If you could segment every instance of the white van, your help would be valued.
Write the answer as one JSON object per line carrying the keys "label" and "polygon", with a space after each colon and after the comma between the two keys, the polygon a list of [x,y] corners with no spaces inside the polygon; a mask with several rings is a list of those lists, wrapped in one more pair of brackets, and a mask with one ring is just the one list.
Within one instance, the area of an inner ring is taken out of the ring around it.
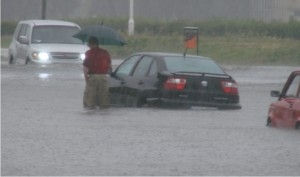
{"label": "white van", "polygon": [[9,64],[14,64],[18,60],[23,60],[26,65],[30,61],[43,64],[61,62],[80,62],[85,58],[84,53],[89,49],[83,42],[76,38],[72,37],[72,36],[80,31],[80,27],[76,24],[71,22],[55,20],[27,20],[25,21],[20,21],[17,26],[14,33],[11,43],[9,47]]}

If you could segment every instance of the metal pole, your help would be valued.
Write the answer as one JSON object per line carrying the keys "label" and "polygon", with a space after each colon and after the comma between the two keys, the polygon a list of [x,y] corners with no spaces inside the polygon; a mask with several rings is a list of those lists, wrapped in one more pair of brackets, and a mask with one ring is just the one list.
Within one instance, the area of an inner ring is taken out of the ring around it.
{"label": "metal pole", "polygon": [[128,25],[128,34],[129,36],[133,36],[134,34],[134,0],[130,0],[130,5],[129,12],[130,10]]}
{"label": "metal pole", "polygon": [[199,55],[199,29],[197,29],[197,55]]}
{"label": "metal pole", "polygon": [[42,18],[43,20],[46,19],[46,10],[47,4],[46,0],[42,0]]}

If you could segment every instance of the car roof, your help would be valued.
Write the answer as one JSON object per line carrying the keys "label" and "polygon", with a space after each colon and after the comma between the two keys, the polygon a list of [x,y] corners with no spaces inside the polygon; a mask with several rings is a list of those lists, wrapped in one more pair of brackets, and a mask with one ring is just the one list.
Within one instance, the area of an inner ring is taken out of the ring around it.
{"label": "car roof", "polygon": [[300,75],[300,70],[296,70],[291,73],[293,75]]}
{"label": "car roof", "polygon": [[26,21],[21,21],[18,23],[25,23],[30,24],[34,26],[45,25],[55,25],[70,26],[75,26],[79,27],[80,26],[75,23],[67,21],[57,20],[24,20]]}
{"label": "car roof", "polygon": [[[140,53],[136,53],[136,55],[149,55],[161,57],[171,56],[176,57],[183,57],[183,54],[178,53],[174,53],[160,52],[138,52]],[[186,55],[186,57],[190,57],[202,59],[211,60],[211,59],[206,57],[195,55]]]}

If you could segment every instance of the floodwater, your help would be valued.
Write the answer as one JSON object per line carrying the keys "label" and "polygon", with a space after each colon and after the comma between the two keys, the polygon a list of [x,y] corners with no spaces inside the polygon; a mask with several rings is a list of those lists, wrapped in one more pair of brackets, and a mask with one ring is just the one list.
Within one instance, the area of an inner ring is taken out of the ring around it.
{"label": "floodwater", "polygon": [[239,85],[242,110],[218,110],[209,108],[195,107],[190,109],[130,108],[114,107],[107,110],[92,112],[87,112],[82,109],[82,101],[84,82],[80,65],[62,65],[38,66],[33,64],[28,66],[17,65],[13,66],[2,65],[1,72],[1,164],[1,172],[3,176],[131,176],[213,176],[217,175],[232,176],[300,176],[300,131],[292,129],[280,128],[270,128],[265,126],[267,115],[268,105],[277,99],[270,97],[270,90],[280,90],[291,71],[299,68],[294,67],[242,66],[224,66],[227,72],[235,78]]}

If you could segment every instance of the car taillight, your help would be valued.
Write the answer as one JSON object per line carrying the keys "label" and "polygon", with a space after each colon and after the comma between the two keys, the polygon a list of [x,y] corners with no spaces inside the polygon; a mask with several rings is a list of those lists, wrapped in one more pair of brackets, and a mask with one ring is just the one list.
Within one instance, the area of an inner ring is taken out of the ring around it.
{"label": "car taillight", "polygon": [[229,94],[238,94],[238,88],[236,83],[231,81],[221,81],[222,88],[224,92],[224,93]]}
{"label": "car taillight", "polygon": [[164,84],[164,88],[168,90],[183,90],[186,84],[186,79],[184,78],[178,78],[170,77],[172,78],[168,78]]}

